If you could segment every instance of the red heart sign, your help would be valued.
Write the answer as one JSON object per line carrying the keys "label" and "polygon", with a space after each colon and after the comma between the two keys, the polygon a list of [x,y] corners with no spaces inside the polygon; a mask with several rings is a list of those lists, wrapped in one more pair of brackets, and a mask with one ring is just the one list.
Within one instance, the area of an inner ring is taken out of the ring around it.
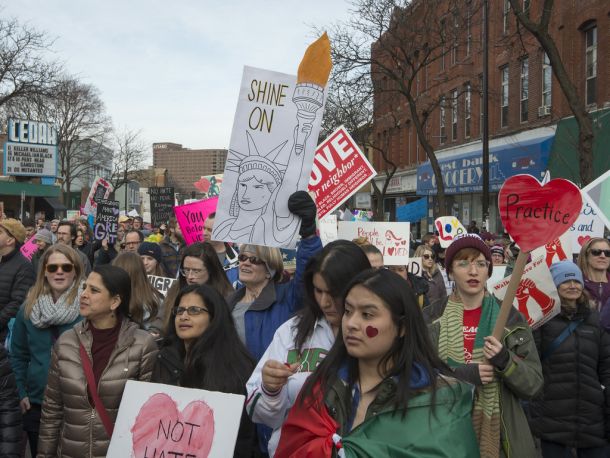
{"label": "red heart sign", "polygon": [[500,216],[505,228],[523,251],[530,251],[558,237],[568,230],[579,216],[582,206],[582,198],[579,188],[570,181],[563,179],[554,179],[543,185],[532,176],[523,174],[508,178],[500,190],[498,197]]}
{"label": "red heart sign", "polygon": [[194,401],[190,403],[180,412],[176,403],[171,397],[163,393],[157,393],[152,396],[142,405],[131,431],[134,456],[138,457],[181,456],[189,456],[205,458],[209,456],[214,436],[214,415],[212,410],[204,401]]}
{"label": "red heart sign", "polygon": [[578,236],[577,240],[580,246],[583,246],[587,241],[591,239],[591,236]]}

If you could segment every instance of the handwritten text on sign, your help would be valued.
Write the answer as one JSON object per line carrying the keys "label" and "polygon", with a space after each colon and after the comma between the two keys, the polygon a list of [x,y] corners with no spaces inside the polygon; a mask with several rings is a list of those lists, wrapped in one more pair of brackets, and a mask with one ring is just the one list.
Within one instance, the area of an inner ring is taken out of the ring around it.
{"label": "handwritten text on sign", "polygon": [[174,211],[186,244],[189,245],[193,243],[203,241],[203,227],[205,220],[211,213],[215,212],[218,202],[218,198],[212,198],[194,202],[189,204],[174,207]]}
{"label": "handwritten text on sign", "polygon": [[369,182],[376,174],[374,169],[345,128],[341,126],[326,139],[316,150],[315,156],[309,183],[309,191],[314,192],[319,218],[323,217],[337,208],[365,184]]}
{"label": "handwritten text on sign", "polygon": [[391,223],[375,222],[352,222],[340,221],[338,224],[338,233],[339,239],[351,240],[362,237],[366,237],[370,243],[378,248],[383,256],[385,265],[407,265],[409,260],[409,252],[410,224],[405,222],[395,222]]}

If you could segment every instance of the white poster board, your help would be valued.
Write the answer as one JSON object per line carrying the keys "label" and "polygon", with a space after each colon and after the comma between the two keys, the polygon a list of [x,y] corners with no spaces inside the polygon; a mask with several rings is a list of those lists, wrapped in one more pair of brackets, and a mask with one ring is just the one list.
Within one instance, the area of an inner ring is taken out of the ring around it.
{"label": "white poster board", "polygon": [[467,231],[459,220],[453,216],[444,216],[436,218],[435,222],[435,228],[439,234],[439,241],[442,248],[448,248],[448,247],[456,236],[459,236],[467,233]]}
{"label": "white poster board", "polygon": [[164,296],[166,296],[169,290],[173,284],[176,280],[175,278],[163,277],[158,276],[148,275],[148,279],[153,287]]}
{"label": "white poster board", "polygon": [[572,238],[571,231],[568,230],[557,239],[554,240],[541,247],[534,249],[531,253],[531,259],[535,259],[539,257],[543,257],[548,268],[551,264],[565,260],[572,260]]}
{"label": "white poster board", "polygon": [[307,190],[322,117],[325,94],[323,88],[307,83],[297,84],[296,76],[245,66],[242,79],[223,179],[213,232],[212,240],[239,243],[250,243],[274,247],[295,247],[301,220],[288,211],[287,203],[291,194],[298,190]]}
{"label": "white poster board", "polygon": [[[561,308],[561,302],[550,271],[545,261],[547,256],[542,255],[537,257],[532,257],[533,261],[526,265],[512,305],[522,313],[532,328],[536,329],[559,313]],[[508,276],[490,288],[491,293],[500,301],[504,298],[511,276]]]}
{"label": "white poster board", "polygon": [[137,458],[158,457],[224,458],[233,454],[244,403],[245,396],[129,380],[126,384],[107,455],[111,457],[132,457]]}
{"label": "white poster board", "polygon": [[362,237],[366,237],[372,245],[376,246],[382,252],[384,259],[384,265],[407,265],[409,261],[409,256],[410,224],[407,222],[365,222],[355,221],[351,222],[339,221],[338,226],[338,233],[339,239],[351,240]]}
{"label": "white poster board", "polygon": [[413,257],[409,259],[407,266],[407,268],[408,272],[413,274],[414,275],[419,276],[423,276],[423,272],[422,259],[421,257]]}
{"label": "white poster board", "polygon": [[572,248],[573,254],[578,254],[583,246],[590,238],[603,237],[604,233],[604,223],[595,210],[588,201],[583,192],[583,207],[578,218],[571,228],[570,231],[572,235]]}
{"label": "white poster board", "polygon": [[330,214],[318,220],[320,238],[323,245],[324,246],[333,241],[338,239],[337,218],[337,214]]}
{"label": "white poster board", "polygon": [[593,208],[597,214],[602,220],[608,229],[610,229],[610,170],[609,170],[581,190],[583,195]]}

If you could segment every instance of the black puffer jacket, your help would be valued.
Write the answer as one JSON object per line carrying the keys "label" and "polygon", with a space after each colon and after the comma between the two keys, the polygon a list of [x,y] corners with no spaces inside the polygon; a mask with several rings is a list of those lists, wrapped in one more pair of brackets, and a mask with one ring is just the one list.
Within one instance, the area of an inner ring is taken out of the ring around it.
{"label": "black puffer jacket", "polygon": [[541,357],[572,320],[584,320],[542,364],[544,380],[544,388],[538,398],[530,403],[530,426],[535,435],[544,440],[579,448],[598,447],[605,446],[610,435],[610,389],[603,390],[602,385],[610,388],[610,335],[600,328],[598,313],[583,305],[572,316],[563,311],[534,332],[535,342]]}
{"label": "black puffer jacket", "polygon": [[0,345],[0,457],[21,457],[22,416],[20,410],[18,393],[14,375],[11,368],[6,350],[4,346]]}
{"label": "black puffer jacket", "polygon": [[7,325],[10,319],[15,317],[20,306],[24,301],[27,294],[35,279],[35,274],[34,269],[30,261],[22,255],[17,247],[13,252],[0,257],[0,342],[4,342],[7,332]]}

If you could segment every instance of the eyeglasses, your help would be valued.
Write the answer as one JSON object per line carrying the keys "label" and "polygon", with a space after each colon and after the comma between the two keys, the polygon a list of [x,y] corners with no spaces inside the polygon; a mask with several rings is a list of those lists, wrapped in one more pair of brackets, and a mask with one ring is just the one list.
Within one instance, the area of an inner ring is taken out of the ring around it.
{"label": "eyeglasses", "polygon": [[58,271],[58,269],[60,269],[65,273],[69,273],[73,271],[74,265],[72,264],[47,264],[46,267],[46,272],[50,273],[54,273]]}
{"label": "eyeglasses", "polygon": [[185,268],[181,268],[180,270],[180,274],[185,277],[189,277],[192,273],[193,276],[197,276],[201,275],[204,271],[206,269],[197,269]]}
{"label": "eyeglasses", "polygon": [[133,246],[138,245],[142,242],[137,241],[134,241],[130,242],[125,242],[125,245],[129,246]]}
{"label": "eyeglasses", "polygon": [[602,252],[605,256],[610,258],[610,250],[592,249],[591,248],[590,253],[594,256],[601,256]]}
{"label": "eyeglasses", "polygon": [[454,267],[461,270],[466,270],[470,269],[470,267],[474,265],[477,270],[484,270],[488,269],[490,263],[488,261],[484,260],[471,261],[465,260],[454,261]]}
{"label": "eyeglasses", "polygon": [[190,306],[188,307],[175,307],[173,310],[173,314],[176,316],[181,316],[185,312],[190,316],[195,316],[199,315],[203,313],[209,313],[209,312],[206,308],[197,306]]}
{"label": "eyeglasses", "polygon": [[422,255],[423,259],[430,260],[430,259],[434,260],[435,259],[434,255],[426,254],[424,254]]}
{"label": "eyeglasses", "polygon": [[252,264],[256,265],[260,265],[265,263],[265,261],[255,256],[248,256],[244,254],[240,254],[238,257],[238,261],[240,262],[244,262],[247,260]]}

